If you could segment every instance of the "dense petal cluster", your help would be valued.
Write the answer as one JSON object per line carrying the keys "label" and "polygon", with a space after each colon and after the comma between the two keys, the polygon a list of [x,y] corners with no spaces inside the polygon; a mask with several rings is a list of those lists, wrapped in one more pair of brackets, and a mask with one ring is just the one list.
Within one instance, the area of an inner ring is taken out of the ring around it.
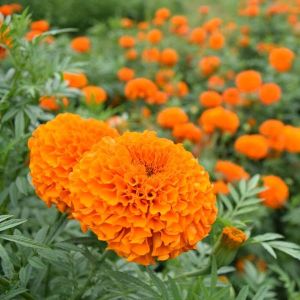
{"label": "dense petal cluster", "polygon": [[249,174],[244,170],[244,168],[230,161],[220,160],[218,160],[215,169],[216,172],[222,174],[222,175],[226,181],[230,182],[237,181],[244,179],[248,179],[249,178]]}
{"label": "dense petal cluster", "polygon": [[167,139],[157,138],[154,132],[134,133],[129,132],[117,138],[104,137],[91,151],[87,152],[76,166],[70,177],[74,217],[80,221],[83,225],[95,232],[100,240],[107,241],[108,247],[129,260],[146,265],[153,263],[155,259],[160,260],[165,260],[176,256],[183,252],[194,248],[197,242],[207,236],[216,217],[215,195],[207,173],[197,162],[180,144],[176,145]]}
{"label": "dense petal cluster", "polygon": [[180,124],[187,123],[188,121],[188,117],[184,110],[178,107],[168,107],[170,108],[166,108],[160,112],[157,116],[157,122],[161,127],[168,128],[172,128],[177,125]]}
{"label": "dense petal cluster", "polygon": [[150,97],[158,91],[157,87],[151,80],[144,78],[136,78],[127,82],[126,86],[125,87],[125,93],[126,97],[130,100],[145,99],[145,100]]}
{"label": "dense petal cluster", "polygon": [[54,119],[45,124],[38,127],[33,133],[28,143],[30,151],[30,170],[32,182],[39,197],[49,206],[54,204],[62,211],[71,206],[69,195],[69,175],[75,165],[81,158],[83,154],[87,151],[104,136],[117,136],[118,134],[116,130],[109,127],[106,123],[92,119],[83,119],[77,115],[66,113],[59,115]]}

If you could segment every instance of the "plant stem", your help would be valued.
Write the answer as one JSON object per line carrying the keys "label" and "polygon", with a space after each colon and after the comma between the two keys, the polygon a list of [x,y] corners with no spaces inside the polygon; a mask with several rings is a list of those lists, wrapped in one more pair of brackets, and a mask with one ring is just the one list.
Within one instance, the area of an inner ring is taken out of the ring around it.
{"label": "plant stem", "polygon": [[179,279],[191,277],[195,277],[199,276],[206,275],[210,272],[208,272],[210,269],[210,264],[208,264],[208,265],[199,270],[191,272],[187,272],[182,274],[175,277],[174,279]]}

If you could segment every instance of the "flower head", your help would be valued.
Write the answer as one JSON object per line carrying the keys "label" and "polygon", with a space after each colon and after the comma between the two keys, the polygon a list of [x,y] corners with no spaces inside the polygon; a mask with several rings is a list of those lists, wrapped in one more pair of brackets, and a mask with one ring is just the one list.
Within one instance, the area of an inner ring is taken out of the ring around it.
{"label": "flower head", "polygon": [[120,81],[124,81],[126,82],[134,78],[135,74],[134,70],[130,68],[124,67],[125,68],[121,68],[117,73],[118,78]]}
{"label": "flower head", "polygon": [[86,75],[83,73],[76,73],[64,72],[63,74],[63,78],[66,82],[67,81],[69,87],[78,88],[82,88],[87,85],[88,81]]}
{"label": "flower head", "polygon": [[184,110],[178,107],[170,107],[164,109],[158,113],[157,118],[157,122],[161,127],[168,128],[174,128],[175,125],[186,123],[188,122],[188,117]]}
{"label": "flower head", "polygon": [[259,91],[259,95],[261,102],[265,105],[270,105],[279,101],[281,97],[281,90],[280,86],[274,83],[267,83],[262,85]]}
{"label": "flower head", "polygon": [[199,99],[200,104],[205,107],[213,107],[220,106],[222,102],[222,96],[218,93],[214,91],[205,91],[200,94]]}
{"label": "flower head", "polygon": [[167,66],[174,66],[178,61],[178,55],[175,49],[169,48],[163,49],[160,55],[160,63]]}
{"label": "flower head", "polygon": [[32,31],[38,31],[43,32],[48,31],[50,27],[48,22],[45,20],[38,20],[40,21],[35,21],[31,23],[31,27],[30,25]]}
{"label": "flower head", "polygon": [[242,92],[254,92],[258,90],[262,84],[262,79],[260,73],[256,71],[252,70],[246,70],[248,71],[243,71],[239,73],[236,77],[236,85],[238,89]]}
{"label": "flower head", "polygon": [[293,64],[293,63],[295,56],[294,52],[287,48],[276,48],[271,51],[269,57],[269,62],[270,64],[276,71],[281,72],[286,72],[290,70]]}
{"label": "flower head", "polygon": [[243,179],[248,179],[249,177],[249,173],[246,172],[243,167],[240,166],[232,162],[223,160],[218,160],[216,165],[215,168],[215,172],[222,174],[222,175],[228,182],[239,181]]}
{"label": "flower head", "polygon": [[94,103],[99,104],[105,102],[107,98],[107,96],[106,92],[103,88],[96,86],[89,85],[89,86],[84,87],[82,90],[84,96],[87,103]]}
{"label": "flower head", "polygon": [[91,42],[89,38],[84,36],[79,37],[75,38],[71,41],[71,48],[75,51],[81,53],[85,53],[90,51],[91,47]]}
{"label": "flower head", "polygon": [[192,123],[181,123],[183,124],[178,124],[173,127],[172,135],[177,139],[177,140],[182,141],[186,139],[198,144],[199,140],[200,142],[202,137],[202,133],[201,129]]}
{"label": "flower head", "polygon": [[133,101],[138,99],[142,99],[146,100],[148,98],[152,96],[158,91],[157,87],[154,82],[146,78],[136,78],[127,82],[126,86],[125,87],[125,94],[128,99]]}
{"label": "flower head", "polygon": [[247,239],[247,237],[245,233],[241,230],[235,227],[227,227],[223,228],[221,239],[221,243],[226,247],[230,248],[231,249],[236,249],[240,247]]}

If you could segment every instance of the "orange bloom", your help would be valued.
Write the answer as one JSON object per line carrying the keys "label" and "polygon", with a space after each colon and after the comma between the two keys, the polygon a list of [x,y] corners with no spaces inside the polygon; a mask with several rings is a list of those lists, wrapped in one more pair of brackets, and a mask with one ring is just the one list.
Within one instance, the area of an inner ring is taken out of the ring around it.
{"label": "orange bloom", "polygon": [[149,23],[144,21],[143,22],[139,22],[137,26],[138,28],[138,29],[142,30],[146,30],[149,26]]}
{"label": "orange bloom", "polygon": [[235,142],[234,146],[236,151],[247,156],[248,157],[255,160],[261,159],[266,157],[268,153],[269,148],[268,144],[268,140],[263,136],[258,134],[253,134],[251,135],[244,135],[239,137]]}
{"label": "orange bloom", "polygon": [[25,36],[25,39],[29,41],[31,41],[35,38],[41,35],[42,33],[42,32],[34,30],[35,31],[28,31]]}
{"label": "orange bloom", "polygon": [[88,80],[87,79],[86,75],[83,73],[77,73],[63,72],[63,78],[66,82],[67,81],[69,87],[76,88],[82,88],[87,85]]}
{"label": "orange bloom", "polygon": [[215,75],[213,76],[211,76],[208,81],[208,87],[212,89],[219,89],[223,87],[225,83],[225,81],[222,77]]}
{"label": "orange bloom", "polygon": [[203,5],[198,8],[198,12],[201,14],[204,14],[205,15],[209,13],[209,6]]}
{"label": "orange bloom", "polygon": [[133,25],[133,21],[131,19],[127,18],[123,18],[122,20],[121,18],[121,26],[124,28],[131,28]]}
{"label": "orange bloom", "polygon": [[158,9],[155,13],[155,17],[161,19],[165,20],[169,18],[171,14],[169,9],[167,8],[162,8]]}
{"label": "orange bloom", "polygon": [[123,36],[119,38],[119,45],[123,48],[133,48],[135,45],[135,39],[131,36],[126,36],[128,35],[124,36]]}
{"label": "orange bloom", "polygon": [[186,17],[181,15],[176,15],[172,17],[170,21],[171,23],[171,31],[176,32],[176,31],[180,31],[181,28],[184,28],[188,26],[188,21]]}
{"label": "orange bloom", "polygon": [[285,147],[286,151],[293,153],[300,153],[300,128],[295,127],[288,125],[284,127],[284,131]]}
{"label": "orange bloom", "polygon": [[201,126],[206,133],[212,133],[217,129],[221,130],[223,132],[227,132],[233,134],[236,132],[239,126],[239,119],[236,113],[235,113],[220,106],[219,107],[211,108],[204,111],[200,117],[198,121]]}
{"label": "orange bloom", "polygon": [[157,91],[157,87],[151,80],[144,78],[136,78],[127,82],[126,86],[125,87],[125,96],[130,100],[145,99],[152,97]]}
{"label": "orange bloom", "polygon": [[143,117],[148,118],[151,116],[151,112],[149,108],[145,107],[143,107],[141,111]]}
{"label": "orange bloom", "polygon": [[146,99],[146,102],[149,104],[163,104],[167,102],[168,100],[168,94],[164,92],[160,91],[157,90],[156,92]]}
{"label": "orange bloom", "polygon": [[228,186],[224,181],[220,180],[216,181],[213,184],[214,193],[217,194],[222,194],[226,195],[230,193]]}
{"label": "orange bloom", "polygon": [[136,50],[134,49],[129,49],[129,50],[125,52],[125,56],[127,60],[132,60],[132,61],[137,59],[138,54]]}
{"label": "orange bloom", "polygon": [[91,42],[89,38],[84,36],[79,37],[75,38],[71,41],[71,48],[75,51],[81,53],[85,53],[90,51],[91,47]]}
{"label": "orange bloom", "polygon": [[216,165],[215,168],[215,172],[222,174],[222,175],[226,181],[230,182],[239,181],[243,179],[248,179],[249,177],[249,173],[248,173],[240,166],[239,165],[229,161],[223,160],[218,160]]}
{"label": "orange bloom", "polygon": [[84,87],[82,90],[82,92],[85,98],[86,103],[92,103],[99,104],[105,102],[107,98],[107,94],[105,90],[103,88],[96,86],[91,85]]}
{"label": "orange bloom", "polygon": [[165,92],[169,95],[171,96],[184,97],[189,93],[189,88],[187,84],[185,82],[181,81],[180,82],[174,83],[170,83],[165,85],[164,88]]}
{"label": "orange bloom", "polygon": [[124,67],[125,68],[121,68],[118,72],[117,75],[119,80],[121,81],[125,81],[126,82],[134,78],[135,74],[134,70],[130,68]]}
{"label": "orange bloom", "polygon": [[260,134],[261,134],[266,137],[268,141],[269,147],[276,150],[281,151],[284,149],[285,143],[284,129],[285,127],[283,123],[281,121],[273,119],[269,119],[264,122],[260,125],[259,130]]}
{"label": "orange bloom", "polygon": [[239,229],[234,227],[224,227],[222,233],[221,240],[221,244],[227,248],[232,249],[236,249],[240,247],[247,239],[247,237],[245,233]]}
{"label": "orange bloom", "polygon": [[67,113],[63,114],[59,114],[56,118],[37,128],[33,133],[31,138],[29,139],[28,144],[30,151],[30,162],[29,166],[34,187],[38,196],[49,206],[54,203],[61,212],[71,207],[69,185],[69,175],[84,153],[87,151],[104,136],[118,136],[117,131],[109,127],[103,122],[91,119],[86,120],[77,115]]}
{"label": "orange bloom", "polygon": [[[54,96],[49,97],[45,96],[44,96],[39,99],[39,106],[44,109],[47,110],[51,111],[55,111],[59,110],[61,106],[60,105],[57,100]],[[62,103],[64,107],[67,107],[69,103],[69,102],[68,98],[64,97],[62,100]]]}
{"label": "orange bloom", "polygon": [[281,90],[280,86],[274,83],[267,83],[262,85],[259,91],[259,95],[261,102],[265,105],[270,105],[279,101],[281,97]]}
{"label": "orange bloom", "polygon": [[240,103],[241,101],[239,90],[237,88],[233,88],[227,88],[223,93],[223,99],[225,103],[232,105],[236,105]]}
{"label": "orange bloom", "polygon": [[162,40],[163,36],[162,32],[161,31],[157,29],[154,29],[150,31],[149,32],[147,35],[147,39],[150,43],[155,44],[157,44]]}
{"label": "orange bloom", "polygon": [[160,59],[160,53],[159,49],[155,48],[150,48],[148,49],[144,49],[142,53],[142,57],[143,61],[148,62],[158,62]]}
{"label": "orange bloom", "polygon": [[199,97],[199,102],[202,106],[207,107],[213,107],[220,106],[222,102],[222,96],[218,93],[214,91],[205,91],[201,93]]}
{"label": "orange bloom", "polygon": [[174,128],[175,125],[186,123],[188,122],[188,117],[184,110],[178,107],[169,107],[171,108],[166,108],[159,112],[157,116],[157,122],[161,127],[168,128]]}
{"label": "orange bloom", "polygon": [[99,239],[108,242],[108,248],[130,261],[145,265],[153,264],[156,260],[162,261],[173,258],[190,249],[194,249],[196,243],[207,236],[216,218],[217,210],[215,202],[215,197],[207,172],[199,165],[190,152],[166,139],[159,138],[152,132],[136,133],[128,132],[117,138],[104,138],[79,161],[70,177],[74,211],[73,216],[97,235]]}
{"label": "orange bloom", "polygon": [[269,62],[270,64],[276,71],[281,72],[286,72],[290,70],[293,64],[293,63],[295,56],[294,52],[287,48],[276,48],[271,51],[269,57]]}
{"label": "orange bloom", "polygon": [[211,33],[218,29],[221,25],[222,24],[222,20],[219,18],[215,18],[208,20],[203,26],[206,31]]}
{"label": "orange bloom", "polygon": [[160,60],[161,64],[168,66],[174,66],[178,61],[178,56],[177,51],[171,48],[167,48],[163,50],[160,55]]}
{"label": "orange bloom", "polygon": [[35,31],[44,32],[48,31],[50,27],[48,22],[45,20],[41,20],[33,22],[32,22],[30,27],[32,31]]}
{"label": "orange bloom", "polygon": [[248,71],[243,71],[239,73],[236,77],[236,80],[235,80],[237,88],[242,92],[254,92],[258,90],[262,84],[262,81],[260,73],[256,71],[252,70],[246,70]]}
{"label": "orange bloom", "polygon": [[280,208],[284,205],[287,200],[289,196],[289,190],[287,185],[286,184],[280,177],[272,175],[268,175],[270,176],[265,176],[262,178],[264,187],[267,189],[263,191],[259,194],[259,195],[262,200],[264,205],[271,208],[276,209]]}
{"label": "orange bloom", "polygon": [[223,34],[217,31],[216,31],[212,33],[209,39],[209,45],[211,49],[218,50],[224,47],[225,42],[225,38],[224,38]]}
{"label": "orange bloom", "polygon": [[193,30],[190,35],[190,39],[189,39],[191,43],[201,45],[205,41],[206,37],[206,32],[203,28],[199,27]]}
{"label": "orange bloom", "polygon": [[170,82],[172,78],[173,78],[175,74],[173,70],[169,69],[163,69],[161,70],[160,70],[156,73],[155,78],[156,83],[160,86],[163,86]]}
{"label": "orange bloom", "polygon": [[202,59],[202,60],[198,63],[200,70],[203,75],[207,76],[215,72],[219,67],[221,63],[221,61],[219,57],[215,56],[208,56],[203,58]]}
{"label": "orange bloom", "polygon": [[202,137],[202,133],[201,129],[192,123],[185,123],[181,124],[178,124],[173,127],[172,135],[178,140],[181,141],[186,140],[184,139],[190,140],[190,141],[195,143],[199,143]]}

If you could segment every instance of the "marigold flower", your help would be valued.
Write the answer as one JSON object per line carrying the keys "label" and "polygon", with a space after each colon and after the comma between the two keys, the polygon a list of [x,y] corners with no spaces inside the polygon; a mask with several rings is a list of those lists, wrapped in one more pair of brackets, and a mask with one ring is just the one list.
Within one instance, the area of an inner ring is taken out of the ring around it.
{"label": "marigold flower", "polygon": [[284,133],[285,146],[285,150],[292,153],[300,153],[300,128],[288,125],[284,127]]}
{"label": "marigold flower", "polygon": [[162,51],[160,55],[160,63],[167,66],[174,66],[178,61],[178,56],[177,51],[171,48],[167,48],[163,50]]}
{"label": "marigold flower", "polygon": [[86,86],[88,82],[86,75],[83,73],[79,73],[63,72],[63,78],[66,82],[67,81],[69,87],[76,88],[82,88]]}
{"label": "marigold flower", "polygon": [[[55,111],[59,110],[61,107],[57,100],[54,96],[46,97],[48,96],[44,96],[39,99],[39,106],[44,109],[46,110]],[[68,98],[64,97],[61,102],[62,102],[63,106],[66,107],[68,106],[69,102]]]}
{"label": "marigold flower", "polygon": [[207,76],[215,72],[219,67],[221,63],[221,61],[219,57],[215,56],[209,56],[202,58],[198,65],[202,74],[206,76]]}
{"label": "marigold flower", "polygon": [[164,7],[159,9],[155,12],[155,17],[157,18],[164,19],[164,20],[169,18],[171,14],[169,9]]}
{"label": "marigold flower", "polygon": [[198,10],[199,13],[204,15],[208,14],[210,9],[209,6],[205,5],[203,5],[199,7]]}
{"label": "marigold flower", "polygon": [[137,26],[139,28],[137,29],[144,30],[148,29],[149,25],[149,23],[145,21],[141,21],[143,22],[139,22]]}
{"label": "marigold flower", "polygon": [[201,129],[192,123],[189,122],[189,123],[178,124],[173,127],[172,135],[179,141],[182,141],[186,139],[192,141],[190,142],[198,143],[200,142],[202,137],[202,133]]}
{"label": "marigold flower", "polygon": [[213,189],[215,194],[222,194],[226,195],[230,193],[228,186],[224,181],[220,180],[213,182]]}
{"label": "marigold flower", "polygon": [[168,94],[164,92],[160,91],[157,90],[156,92],[146,99],[146,102],[149,104],[163,104],[167,102],[168,100]]}
{"label": "marigold flower", "polygon": [[72,40],[71,43],[71,48],[75,51],[81,53],[85,53],[90,51],[91,47],[91,42],[89,38],[84,36],[80,36],[82,37],[77,37]]}
{"label": "marigold flower", "polygon": [[126,49],[127,48],[133,48],[135,45],[135,39],[131,36],[126,36],[128,35],[124,36],[123,36],[119,38],[119,44],[121,47]]}
{"label": "marigold flower", "polygon": [[223,88],[224,84],[225,84],[225,80],[221,77],[216,75],[211,76],[208,80],[208,87],[212,89],[219,89]]}
{"label": "marigold flower", "polygon": [[216,108],[211,108],[204,111],[200,117],[198,121],[201,126],[206,133],[212,133],[217,129],[221,130],[223,132],[227,132],[233,134],[237,131],[238,128],[240,123],[237,114],[229,110],[225,109],[222,107],[214,107]]}
{"label": "marigold flower", "polygon": [[204,43],[205,40],[207,35],[205,30],[201,27],[200,27],[193,29],[193,30],[190,35],[190,37],[189,39],[191,43],[200,45]]}
{"label": "marigold flower", "polygon": [[164,89],[167,94],[171,96],[181,97],[181,98],[186,96],[189,92],[189,88],[187,84],[183,81],[180,81],[176,83],[169,83],[164,86]]}
{"label": "marigold flower", "polygon": [[280,86],[274,83],[265,83],[267,84],[263,84],[259,90],[259,95],[261,102],[265,105],[270,105],[279,101],[281,97],[281,90]]}
{"label": "marigold flower", "polygon": [[284,149],[285,145],[285,140],[284,131],[285,127],[283,123],[281,121],[273,119],[270,119],[265,121],[260,125],[259,130],[260,134],[261,134],[266,137],[268,141],[269,147],[278,151],[282,151]]}
{"label": "marigold flower", "polygon": [[128,99],[133,101],[139,99],[146,99],[151,97],[158,91],[157,87],[151,80],[144,78],[136,78],[127,82],[127,83],[125,87],[125,95]]}
{"label": "marigold flower", "polygon": [[289,194],[289,190],[287,185],[286,184],[280,177],[272,175],[268,175],[270,176],[265,176],[262,178],[264,187],[267,189],[261,192],[260,191],[259,197],[263,200],[263,204],[268,207],[275,209],[281,208],[284,205],[288,198]]}
{"label": "marigold flower", "polygon": [[199,102],[202,106],[207,107],[213,107],[220,106],[222,102],[222,96],[218,93],[214,91],[203,91],[199,96]]}
{"label": "marigold flower", "polygon": [[169,140],[156,137],[155,133],[151,132],[138,133],[128,132],[117,138],[104,138],[79,161],[70,177],[71,182],[72,200],[74,207],[73,216],[97,235],[99,239],[108,242],[108,248],[130,261],[145,265],[175,257],[184,252],[194,248],[197,242],[207,236],[216,218],[217,209],[215,203],[215,197],[207,172],[199,165],[190,152],[186,151],[181,144],[176,145]]}
{"label": "marigold flower", "polygon": [[295,56],[294,52],[287,48],[276,48],[271,51],[269,57],[269,62],[270,64],[276,71],[281,72],[286,72],[290,70],[293,64],[293,63]]}
{"label": "marigold flower", "polygon": [[236,85],[238,89],[242,92],[254,92],[258,90],[262,84],[262,79],[260,73],[256,71],[252,70],[247,70],[239,73],[236,77]]}
{"label": "marigold flower", "polygon": [[82,90],[82,92],[85,98],[85,101],[88,103],[92,103],[99,104],[105,102],[107,98],[107,94],[105,90],[103,88],[96,86],[91,85],[84,87]]}
{"label": "marigold flower", "polygon": [[130,68],[124,67],[125,68],[121,68],[118,72],[117,75],[119,80],[121,81],[125,81],[126,82],[134,78],[135,75],[135,71],[134,70]]}
{"label": "marigold flower", "polygon": [[160,86],[163,86],[170,82],[173,77],[174,77],[175,73],[173,70],[169,69],[163,69],[161,70],[160,70],[156,73],[155,78],[156,83]]}
{"label": "marigold flower", "polygon": [[33,133],[31,138],[29,139],[28,144],[30,151],[30,162],[29,166],[34,187],[38,196],[49,206],[54,203],[61,212],[71,207],[68,176],[81,158],[83,154],[87,151],[104,136],[108,135],[113,137],[118,135],[116,130],[111,128],[103,122],[91,119],[86,120],[77,115],[65,113],[59,115],[54,119],[38,127]]}
{"label": "marigold flower", "polygon": [[266,157],[268,153],[269,148],[268,141],[264,136],[257,134],[254,134],[250,135],[244,135],[239,137],[235,142],[234,146],[236,151],[247,156],[248,157],[255,160],[261,159]]}
{"label": "marigold flower", "polygon": [[128,18],[124,18],[122,19],[121,20],[121,26],[124,28],[131,28],[133,25],[133,20],[132,20]]}
{"label": "marigold flower", "polygon": [[211,33],[218,29],[221,25],[222,24],[222,20],[219,18],[215,18],[208,20],[203,26],[206,31]]}
{"label": "marigold flower", "polygon": [[132,60],[130,61],[136,60],[138,56],[138,52],[134,49],[130,49],[125,52],[125,58],[128,60]]}
{"label": "marigold flower", "polygon": [[32,22],[30,27],[32,31],[37,31],[44,32],[48,31],[50,27],[49,23],[45,20],[38,20],[40,21],[36,21]]}
{"label": "marigold flower", "polygon": [[209,39],[209,45],[211,49],[218,50],[224,47],[225,42],[225,38],[224,38],[223,34],[217,31],[216,31],[212,33]]}
{"label": "marigold flower", "polygon": [[168,128],[174,128],[175,125],[186,123],[188,122],[188,117],[184,110],[178,107],[169,107],[171,108],[166,108],[159,112],[157,116],[157,122],[161,127]]}
{"label": "marigold flower", "polygon": [[142,57],[143,61],[151,63],[152,62],[158,62],[160,59],[160,53],[159,49],[155,48],[151,48],[147,49],[144,49],[142,53]]}
{"label": "marigold flower", "polygon": [[158,29],[154,29],[150,31],[149,31],[147,35],[147,39],[150,43],[155,44],[157,44],[162,40],[163,36],[162,32]]}
{"label": "marigold flower", "polygon": [[216,165],[215,168],[215,172],[218,173],[222,174],[223,178],[227,181],[230,182],[239,181],[243,179],[248,179],[250,174],[246,172],[243,167],[230,161],[224,160],[218,160]]}
{"label": "marigold flower", "polygon": [[238,89],[236,88],[230,87],[232,88],[227,88],[223,93],[223,99],[225,103],[232,105],[236,105],[240,103],[241,102],[240,93]]}
{"label": "marigold flower", "polygon": [[25,36],[25,39],[28,41],[33,41],[33,39],[34,39],[42,34],[42,32],[35,30],[31,30],[33,31],[28,31]]}
{"label": "marigold flower", "polygon": [[235,227],[228,226],[223,228],[221,239],[221,243],[226,247],[232,249],[236,249],[240,247],[247,239],[247,237],[245,233],[241,230]]}

